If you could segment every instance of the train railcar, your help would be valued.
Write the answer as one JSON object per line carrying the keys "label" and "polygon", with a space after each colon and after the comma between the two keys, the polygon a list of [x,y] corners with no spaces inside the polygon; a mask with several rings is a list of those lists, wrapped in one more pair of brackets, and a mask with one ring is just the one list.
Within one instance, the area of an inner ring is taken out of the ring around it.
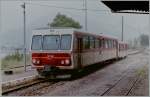
{"label": "train railcar", "polygon": [[77,71],[87,66],[104,61],[118,58],[118,40],[115,38],[108,37],[103,35],[100,35],[92,34],[76,30],[77,29],[69,28],[52,28],[48,29],[41,29],[35,30],[33,31],[31,48],[32,58],[33,67],[36,68],[40,76],[55,76],[60,75],[64,73],[67,73],[72,74],[73,71]]}
{"label": "train railcar", "polygon": [[127,55],[127,51],[128,47],[127,43],[119,41],[118,44],[118,57],[121,58],[125,58]]}

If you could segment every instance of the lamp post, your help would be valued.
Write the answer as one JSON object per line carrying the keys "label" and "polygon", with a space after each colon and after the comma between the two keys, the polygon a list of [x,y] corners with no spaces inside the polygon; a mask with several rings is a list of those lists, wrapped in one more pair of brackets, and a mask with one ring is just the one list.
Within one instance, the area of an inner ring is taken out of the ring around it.
{"label": "lamp post", "polygon": [[23,33],[24,41],[23,39],[24,43],[24,68],[26,72],[26,17],[25,6],[26,8],[25,3],[22,5],[21,6],[23,9],[24,21],[24,35]]}
{"label": "lamp post", "polygon": [[85,17],[85,31],[87,31],[88,30],[87,25],[88,27],[87,22],[87,0],[84,0],[84,5]]}
{"label": "lamp post", "polygon": [[123,41],[124,35],[123,36],[124,32],[123,34],[124,28],[124,17],[122,15],[122,32],[121,37],[121,41]]}

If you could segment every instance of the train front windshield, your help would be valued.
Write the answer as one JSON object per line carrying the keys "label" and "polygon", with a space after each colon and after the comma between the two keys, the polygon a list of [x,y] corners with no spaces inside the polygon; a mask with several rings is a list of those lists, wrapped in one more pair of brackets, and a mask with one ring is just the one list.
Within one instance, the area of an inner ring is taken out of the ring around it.
{"label": "train front windshield", "polygon": [[71,49],[71,45],[72,37],[71,35],[42,35],[44,36],[40,35],[34,35],[32,38],[32,44],[31,49],[34,50],[69,50]]}

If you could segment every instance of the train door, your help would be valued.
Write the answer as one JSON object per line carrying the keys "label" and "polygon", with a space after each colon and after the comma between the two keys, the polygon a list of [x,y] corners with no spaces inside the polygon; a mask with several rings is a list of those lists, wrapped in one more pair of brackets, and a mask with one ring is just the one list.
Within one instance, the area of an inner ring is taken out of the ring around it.
{"label": "train door", "polygon": [[82,66],[82,55],[83,45],[83,41],[82,40],[84,39],[80,38],[77,38],[77,45],[78,53],[78,57],[77,62],[80,69]]}

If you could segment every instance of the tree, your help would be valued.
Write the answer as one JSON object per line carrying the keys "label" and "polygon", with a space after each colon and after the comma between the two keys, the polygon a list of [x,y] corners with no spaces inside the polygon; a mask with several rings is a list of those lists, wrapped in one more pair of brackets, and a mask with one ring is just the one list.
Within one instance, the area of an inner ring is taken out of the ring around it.
{"label": "tree", "polygon": [[143,33],[140,37],[140,44],[145,47],[148,47],[149,45],[149,36],[144,34]]}
{"label": "tree", "polygon": [[53,27],[68,27],[79,28],[77,29],[81,28],[82,28],[82,27],[79,22],[76,21],[69,17],[68,17],[65,15],[58,13],[54,19],[52,23],[48,23],[48,26]]}

